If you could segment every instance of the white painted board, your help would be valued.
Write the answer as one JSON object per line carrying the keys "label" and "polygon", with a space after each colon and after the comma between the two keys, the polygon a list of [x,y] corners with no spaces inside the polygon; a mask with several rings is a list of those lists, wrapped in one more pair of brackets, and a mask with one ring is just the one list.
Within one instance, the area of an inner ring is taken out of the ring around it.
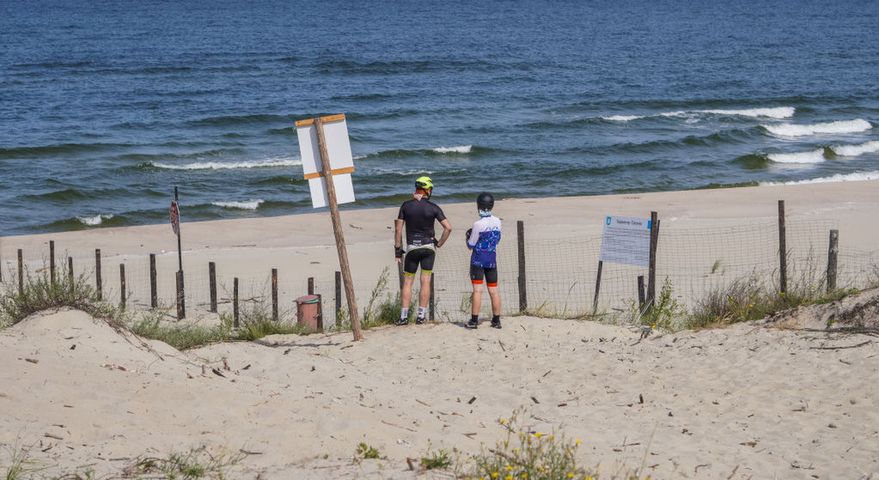
{"label": "white painted board", "polygon": [[599,259],[604,262],[649,267],[649,256],[651,223],[651,219],[632,217],[606,216],[605,221]]}
{"label": "white painted board", "polygon": [[[353,158],[351,150],[346,120],[323,123],[324,137],[332,170],[348,167],[353,167]],[[318,145],[316,128],[313,123],[307,126],[297,127],[297,131],[304,175],[323,171]],[[338,204],[350,203],[355,201],[352,177],[350,173],[333,175],[333,179]],[[312,200],[313,208],[325,207],[329,205],[324,176],[308,180]]]}

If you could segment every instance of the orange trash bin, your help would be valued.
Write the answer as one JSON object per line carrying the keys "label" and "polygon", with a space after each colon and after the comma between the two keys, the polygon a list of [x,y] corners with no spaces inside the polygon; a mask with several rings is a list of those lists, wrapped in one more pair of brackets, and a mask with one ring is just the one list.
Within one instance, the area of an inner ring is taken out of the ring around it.
{"label": "orange trash bin", "polygon": [[321,331],[323,328],[321,314],[320,296],[316,295],[306,295],[296,299],[297,307],[297,321],[298,325],[302,326],[311,331]]}

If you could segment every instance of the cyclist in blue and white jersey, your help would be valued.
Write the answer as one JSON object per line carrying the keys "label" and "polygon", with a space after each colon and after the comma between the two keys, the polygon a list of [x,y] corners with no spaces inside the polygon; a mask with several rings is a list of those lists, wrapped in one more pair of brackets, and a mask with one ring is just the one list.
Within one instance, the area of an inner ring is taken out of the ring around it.
{"label": "cyclist in blue and white jersey", "polygon": [[477,208],[480,217],[467,232],[467,247],[472,250],[470,264],[470,275],[473,288],[471,300],[472,307],[470,320],[466,324],[467,328],[474,329],[478,327],[478,316],[480,312],[483,280],[486,282],[491,301],[492,311],[491,327],[500,329],[501,300],[498,289],[498,279],[496,250],[501,238],[502,223],[500,219],[492,214],[494,199],[490,193],[481,193],[477,198]]}

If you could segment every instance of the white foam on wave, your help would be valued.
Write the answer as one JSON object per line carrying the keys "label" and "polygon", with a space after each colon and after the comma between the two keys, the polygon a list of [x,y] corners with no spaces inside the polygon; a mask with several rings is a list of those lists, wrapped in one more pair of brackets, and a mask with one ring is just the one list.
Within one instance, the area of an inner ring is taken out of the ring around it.
{"label": "white foam on wave", "polygon": [[236,169],[268,168],[287,167],[301,165],[301,161],[289,159],[268,159],[270,160],[254,161],[228,162],[199,162],[181,165],[156,162],[152,162],[153,167],[176,170],[213,170]]}
{"label": "white foam on wave", "polygon": [[716,115],[737,116],[757,118],[765,118],[780,119],[789,118],[793,116],[795,112],[795,107],[771,107],[767,108],[735,109],[720,109],[677,111],[662,112],[657,114],[643,116],[635,115],[623,115],[601,116],[603,120],[625,122],[655,116],[677,118],[687,118],[690,123],[698,121],[695,117],[702,115]]}
{"label": "white foam on wave", "polygon": [[737,109],[727,109],[705,110],[696,111],[702,113],[722,115],[742,116],[746,117],[783,119],[792,117],[795,112],[795,107],[773,107],[771,108]]}
{"label": "white foam on wave", "polygon": [[830,183],[841,182],[864,181],[879,180],[879,171],[873,171],[869,172],[858,172],[847,174],[838,174],[831,176],[804,180],[783,182],[760,182],[761,186],[793,185],[806,184]]}
{"label": "white foam on wave", "polygon": [[101,225],[104,220],[110,220],[115,216],[111,214],[99,215],[101,214],[90,217],[76,217],[78,221],[85,225],[90,226],[94,226]]}
{"label": "white foam on wave", "polygon": [[810,124],[792,124],[770,125],[762,125],[762,127],[774,135],[785,137],[794,137],[807,136],[819,134],[842,134],[863,132],[872,128],[872,124],[866,120],[860,119],[829,122]]}
{"label": "white foam on wave", "polygon": [[824,152],[824,148],[819,149],[807,152],[779,153],[775,153],[767,155],[768,159],[776,163],[797,164],[811,164],[820,163],[825,161]]}
{"label": "white foam on wave", "polygon": [[633,115],[613,115],[611,116],[602,116],[601,119],[609,121],[626,122],[639,119],[644,118],[643,116]]}
{"label": "white foam on wave", "polygon": [[863,155],[863,154],[879,152],[879,141],[870,141],[865,143],[857,145],[840,145],[831,147],[835,154],[839,156],[852,157]]}
{"label": "white foam on wave", "polygon": [[470,153],[473,147],[472,145],[461,145],[463,146],[443,147],[439,147],[431,149],[433,152],[440,153],[459,153],[463,154]]}
{"label": "white foam on wave", "polygon": [[235,209],[251,210],[255,210],[265,201],[262,199],[254,199],[247,201],[241,201],[219,202],[212,202],[212,205],[217,206],[222,208]]}

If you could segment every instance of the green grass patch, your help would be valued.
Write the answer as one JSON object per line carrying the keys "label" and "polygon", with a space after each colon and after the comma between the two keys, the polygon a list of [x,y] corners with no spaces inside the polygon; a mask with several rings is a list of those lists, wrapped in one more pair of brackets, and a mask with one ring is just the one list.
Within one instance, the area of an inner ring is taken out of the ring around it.
{"label": "green grass patch", "polygon": [[378,449],[366,443],[362,442],[358,444],[355,454],[357,458],[362,459],[378,459],[382,457]]}
{"label": "green grass patch", "polygon": [[74,277],[58,275],[54,282],[46,272],[35,275],[28,275],[23,283],[23,289],[19,291],[17,283],[6,282],[0,295],[0,325],[13,325],[38,312],[66,308],[81,310],[97,318],[118,322],[122,320],[124,313],[121,309],[99,298],[98,292],[89,284],[84,276]]}

